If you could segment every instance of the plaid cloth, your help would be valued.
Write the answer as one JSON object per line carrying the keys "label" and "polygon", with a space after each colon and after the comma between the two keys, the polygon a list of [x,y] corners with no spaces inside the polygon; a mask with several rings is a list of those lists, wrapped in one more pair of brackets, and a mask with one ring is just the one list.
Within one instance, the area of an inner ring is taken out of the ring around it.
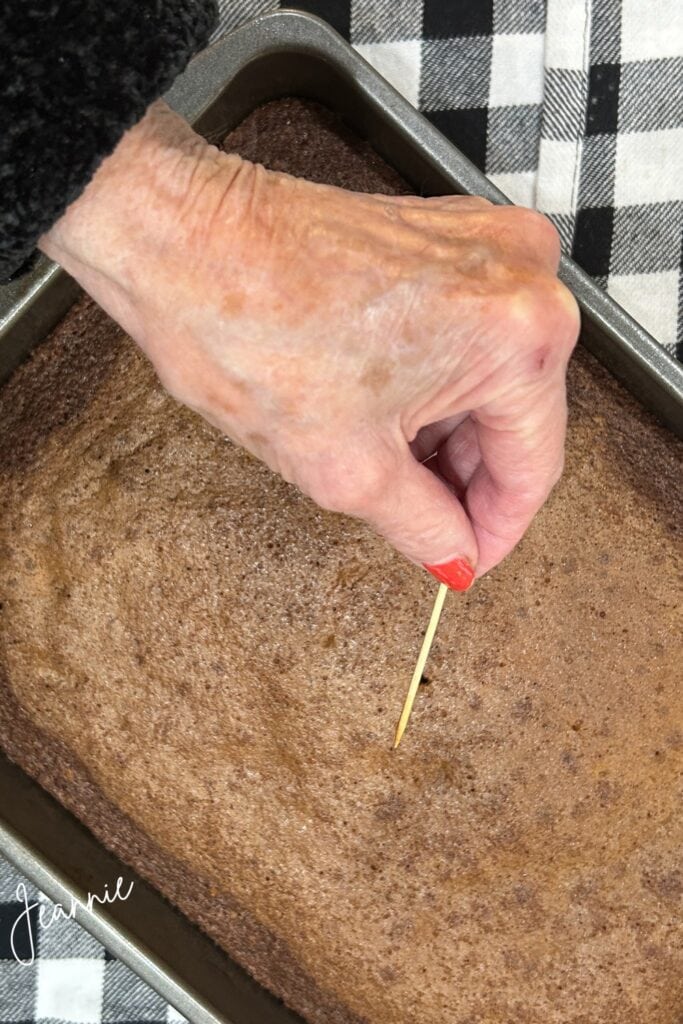
{"label": "plaid cloth", "polygon": [[[566,250],[670,351],[683,359],[683,8],[681,0],[493,0],[296,0],[288,4],[324,17],[415,106],[476,163],[515,202],[544,210],[556,223]],[[10,928],[25,906],[16,900],[17,873],[0,860],[0,1024],[165,1022],[183,1019],[73,922],[58,921],[47,931],[36,922],[36,961],[31,967],[16,963],[9,945]],[[258,15],[280,7],[278,0],[219,0],[222,15],[213,39]],[[26,882],[30,902],[49,902]]]}
{"label": "plaid cloth", "polygon": [[536,203],[557,225],[567,252],[672,353],[683,359],[683,9],[680,0],[593,0],[549,0],[545,52],[545,80]]}
{"label": "plaid cloth", "polygon": [[[21,877],[9,863],[0,858],[0,1024],[62,1024],[139,1024],[169,1024],[186,1020],[125,966],[106,952],[104,948],[73,920],[57,919],[50,923],[53,905],[34,885]],[[31,928],[27,924],[27,905]]]}

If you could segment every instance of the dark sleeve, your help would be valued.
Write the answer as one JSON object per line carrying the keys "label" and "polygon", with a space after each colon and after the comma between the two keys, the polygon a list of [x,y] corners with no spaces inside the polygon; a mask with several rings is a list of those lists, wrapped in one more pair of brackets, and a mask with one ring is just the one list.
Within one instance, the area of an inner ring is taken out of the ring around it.
{"label": "dark sleeve", "polygon": [[86,186],[101,160],[113,150],[126,129],[142,117],[147,107],[170,86],[195,52],[205,46],[216,20],[215,0],[0,0],[0,282],[16,272],[32,251],[39,236],[49,228]]}

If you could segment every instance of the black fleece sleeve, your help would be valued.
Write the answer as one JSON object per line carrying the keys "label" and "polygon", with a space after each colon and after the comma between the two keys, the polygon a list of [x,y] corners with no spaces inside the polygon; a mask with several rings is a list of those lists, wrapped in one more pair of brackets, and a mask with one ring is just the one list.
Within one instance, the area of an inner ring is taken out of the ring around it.
{"label": "black fleece sleeve", "polygon": [[103,158],[113,150],[126,129],[142,117],[148,105],[170,86],[195,52],[205,46],[216,20],[215,0],[1,0],[0,11],[0,282],[16,272],[28,257],[40,235],[47,230],[82,191]]}

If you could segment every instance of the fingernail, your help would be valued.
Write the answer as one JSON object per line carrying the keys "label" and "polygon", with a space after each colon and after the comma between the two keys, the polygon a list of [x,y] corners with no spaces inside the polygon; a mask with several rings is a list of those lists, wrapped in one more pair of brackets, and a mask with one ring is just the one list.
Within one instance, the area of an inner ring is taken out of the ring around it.
{"label": "fingernail", "polygon": [[475,573],[469,562],[463,558],[457,558],[448,562],[437,565],[430,565],[424,564],[424,568],[428,571],[440,582],[445,584],[450,588],[457,591],[467,590],[473,582]]}

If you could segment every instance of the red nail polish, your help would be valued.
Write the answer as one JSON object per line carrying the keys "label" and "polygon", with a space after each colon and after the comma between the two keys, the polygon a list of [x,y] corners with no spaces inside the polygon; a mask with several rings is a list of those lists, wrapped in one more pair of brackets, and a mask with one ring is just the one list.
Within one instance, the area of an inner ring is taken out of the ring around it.
{"label": "red nail polish", "polygon": [[451,561],[437,565],[424,565],[424,568],[428,571],[440,582],[445,584],[450,588],[457,591],[463,591],[468,589],[474,581],[474,570],[468,561],[463,558],[456,558]]}

